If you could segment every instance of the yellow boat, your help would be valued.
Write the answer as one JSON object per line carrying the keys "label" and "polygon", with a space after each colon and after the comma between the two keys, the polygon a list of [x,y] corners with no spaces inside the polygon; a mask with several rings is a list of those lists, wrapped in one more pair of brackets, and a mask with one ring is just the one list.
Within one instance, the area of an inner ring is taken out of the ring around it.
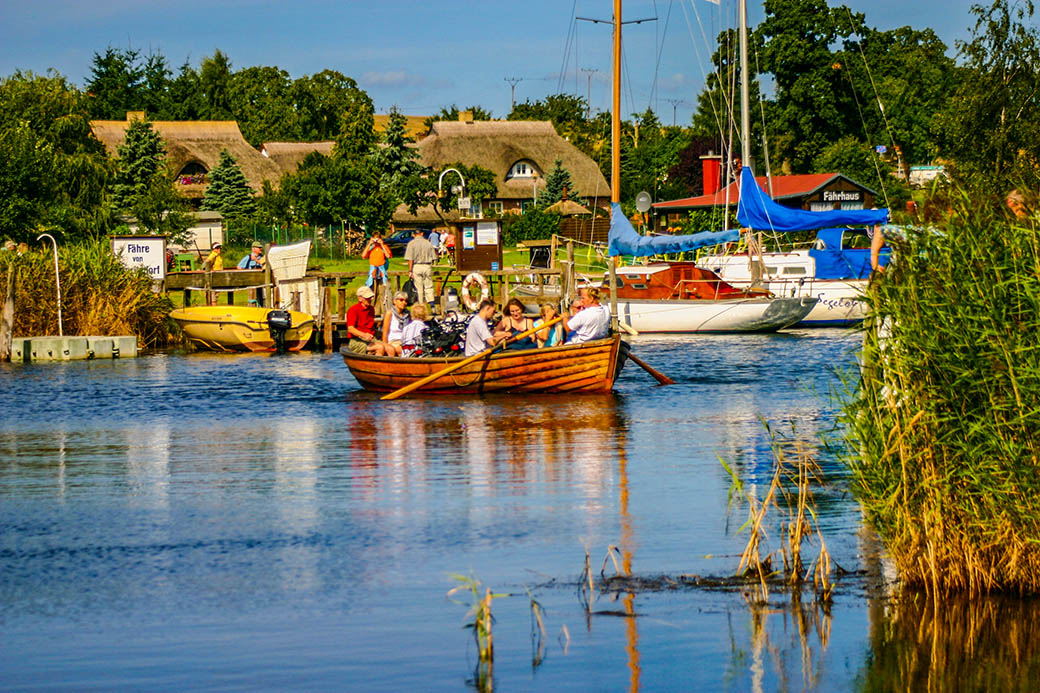
{"label": "yellow boat", "polygon": [[195,306],[172,311],[170,317],[178,323],[192,344],[198,347],[215,351],[278,351],[278,341],[284,334],[284,350],[297,351],[307,345],[314,328],[314,319],[309,315],[301,312],[242,306]]}

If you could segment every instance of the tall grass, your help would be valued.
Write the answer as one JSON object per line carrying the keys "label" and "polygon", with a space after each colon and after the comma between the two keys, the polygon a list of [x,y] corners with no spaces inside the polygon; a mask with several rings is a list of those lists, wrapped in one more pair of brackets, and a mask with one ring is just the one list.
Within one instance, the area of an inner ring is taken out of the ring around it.
{"label": "tall grass", "polygon": [[854,489],[868,520],[882,538],[905,583],[939,593],[962,590],[973,593],[1001,590],[1040,592],[1040,263],[1036,220],[1010,220],[996,211],[986,213],[963,196],[953,201],[950,217],[933,228],[908,231],[905,240],[897,245],[897,262],[868,290],[872,313],[865,323],[861,381],[846,397],[844,412]]}
{"label": "tall grass", "polygon": [[[99,336],[136,335],[142,347],[151,347],[166,344],[171,336],[168,315],[172,307],[166,297],[153,293],[151,279],[144,271],[126,269],[111,252],[107,243],[102,241],[59,247],[59,269],[61,281],[63,332],[67,335],[95,335]],[[57,335],[57,303],[53,254],[49,247],[17,256],[12,253],[0,253],[0,269],[5,276],[8,264],[13,263],[17,273],[14,336]]]}

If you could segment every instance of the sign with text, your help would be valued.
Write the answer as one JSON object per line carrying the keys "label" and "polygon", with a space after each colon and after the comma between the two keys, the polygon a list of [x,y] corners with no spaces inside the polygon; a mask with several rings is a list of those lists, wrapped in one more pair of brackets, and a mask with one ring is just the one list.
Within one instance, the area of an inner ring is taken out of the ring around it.
{"label": "sign with text", "polygon": [[166,237],[158,236],[117,236],[111,238],[112,252],[118,257],[125,266],[132,268],[144,268],[149,274],[153,280],[159,281],[165,279],[166,264],[165,251]]}

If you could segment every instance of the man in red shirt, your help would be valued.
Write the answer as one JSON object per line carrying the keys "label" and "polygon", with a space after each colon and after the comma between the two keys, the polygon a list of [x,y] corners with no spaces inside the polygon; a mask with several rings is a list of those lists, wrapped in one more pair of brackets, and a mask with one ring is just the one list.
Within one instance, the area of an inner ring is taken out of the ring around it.
{"label": "man in red shirt", "polygon": [[376,338],[375,319],[375,312],[372,304],[375,295],[372,289],[366,286],[362,286],[357,291],[358,303],[349,308],[346,315],[347,331],[350,337],[347,347],[352,351],[358,353],[366,353],[383,356],[390,353],[387,345]]}

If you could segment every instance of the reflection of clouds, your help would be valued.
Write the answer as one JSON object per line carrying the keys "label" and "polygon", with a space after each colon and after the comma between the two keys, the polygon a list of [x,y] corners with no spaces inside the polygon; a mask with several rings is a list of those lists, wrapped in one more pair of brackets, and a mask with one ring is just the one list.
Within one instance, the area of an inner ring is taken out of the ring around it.
{"label": "reflection of clouds", "polygon": [[[316,485],[320,459],[317,447],[322,429],[314,419],[282,419],[273,422],[273,455],[276,508],[285,533],[290,536],[305,536],[317,530],[320,523],[316,494]],[[317,565],[320,548],[297,540],[281,548],[283,579],[287,586],[297,590],[312,590],[318,586]]]}
{"label": "reflection of clouds", "polygon": [[169,423],[165,421],[156,421],[137,427],[126,428],[123,432],[126,442],[127,468],[127,482],[134,496],[150,507],[168,509],[169,503],[170,471],[169,467],[171,430]]}

